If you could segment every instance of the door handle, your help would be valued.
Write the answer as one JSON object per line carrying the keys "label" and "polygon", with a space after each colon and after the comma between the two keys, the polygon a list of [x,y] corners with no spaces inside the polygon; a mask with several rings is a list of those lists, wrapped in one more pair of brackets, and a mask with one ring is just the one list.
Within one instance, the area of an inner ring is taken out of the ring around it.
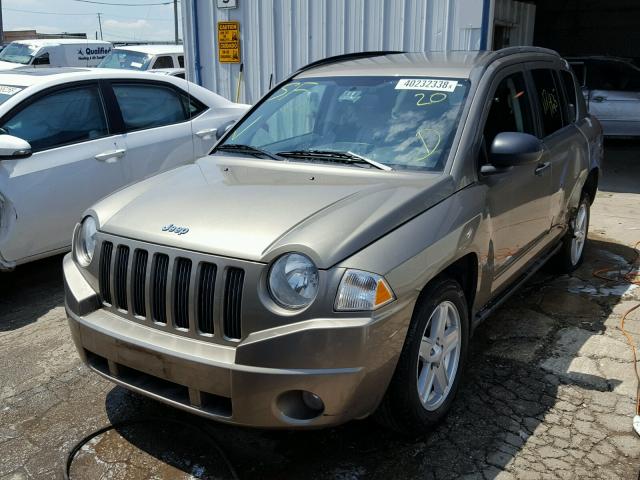
{"label": "door handle", "polygon": [[204,140],[208,140],[212,138],[217,132],[217,128],[207,128],[209,129],[204,129],[197,132],[194,134]]}
{"label": "door handle", "polygon": [[536,174],[534,175],[540,176],[551,166],[550,162],[543,162],[545,163],[538,164],[534,172]]}
{"label": "door handle", "polygon": [[595,102],[596,102],[600,103],[607,99],[603,96],[596,96],[591,99]]}
{"label": "door handle", "polygon": [[114,150],[108,151],[95,155],[94,158],[99,161],[103,161],[109,163],[115,162],[118,159],[122,157],[126,153],[126,149],[118,149]]}

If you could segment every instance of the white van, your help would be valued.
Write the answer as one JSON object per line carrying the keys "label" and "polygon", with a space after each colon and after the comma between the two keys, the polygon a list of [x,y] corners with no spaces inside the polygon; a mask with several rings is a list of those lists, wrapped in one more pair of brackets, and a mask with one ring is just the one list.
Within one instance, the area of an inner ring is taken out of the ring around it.
{"label": "white van", "polygon": [[96,67],[111,51],[113,45],[109,42],[96,40],[80,39],[35,39],[31,40],[21,40],[12,42],[0,52],[0,70],[12,69],[28,65],[36,67]]}
{"label": "white van", "polygon": [[182,45],[169,44],[159,45],[132,45],[117,47],[108,55],[104,59],[98,66],[100,68],[112,68],[136,70],[151,70],[173,68],[184,68],[184,54]]}

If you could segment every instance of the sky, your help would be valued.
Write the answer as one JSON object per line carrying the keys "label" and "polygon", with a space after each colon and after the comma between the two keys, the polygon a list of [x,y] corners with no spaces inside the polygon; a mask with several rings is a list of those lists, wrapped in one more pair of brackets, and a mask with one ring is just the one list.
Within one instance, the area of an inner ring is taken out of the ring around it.
{"label": "sky", "polygon": [[[104,40],[117,41],[142,41],[149,40],[174,42],[173,0],[94,0],[117,4],[145,4],[170,2],[166,5],[126,6],[103,5],[86,3],[75,0],[1,0],[4,30],[34,29],[42,33],[59,33],[63,32],[86,33],[88,38],[94,38],[99,30],[97,12],[102,13],[102,30]],[[181,39],[180,8],[180,2],[178,2],[179,34]]]}

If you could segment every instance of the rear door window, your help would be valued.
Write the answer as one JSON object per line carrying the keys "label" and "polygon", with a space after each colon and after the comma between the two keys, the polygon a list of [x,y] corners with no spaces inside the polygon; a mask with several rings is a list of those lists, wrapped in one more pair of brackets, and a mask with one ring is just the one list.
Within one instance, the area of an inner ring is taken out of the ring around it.
{"label": "rear door window", "polygon": [[563,127],[562,106],[560,92],[555,80],[552,69],[535,69],[531,71],[534,82],[535,88],[537,95],[537,102],[542,122],[543,132],[543,136],[547,136],[552,134]]}
{"label": "rear door window", "polygon": [[155,61],[155,62],[152,68],[155,69],[169,68],[173,68],[174,67],[173,62],[173,58],[170,56],[159,56]]}
{"label": "rear door window", "polygon": [[158,127],[181,122],[186,120],[187,116],[180,96],[174,89],[160,85],[139,83],[131,84],[121,84],[117,83],[112,85],[118,103],[121,111],[125,126],[128,131]]}
{"label": "rear door window", "polygon": [[106,117],[98,87],[93,85],[58,90],[37,99],[24,108],[0,125],[8,134],[24,139],[31,144],[33,151],[39,151],[69,144],[92,140],[108,135],[108,130]]}

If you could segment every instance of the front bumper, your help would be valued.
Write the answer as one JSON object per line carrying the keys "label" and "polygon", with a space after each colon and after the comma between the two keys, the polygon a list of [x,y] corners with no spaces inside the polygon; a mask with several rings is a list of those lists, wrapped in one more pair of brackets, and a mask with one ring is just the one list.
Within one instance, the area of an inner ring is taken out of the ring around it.
{"label": "front bumper", "polygon": [[[378,318],[315,319],[252,333],[235,347],[172,334],[130,321],[100,307],[96,293],[92,290],[69,254],[64,261],[66,308],[73,339],[82,359],[93,371],[125,387],[187,411],[225,422],[258,427],[279,428],[299,428],[335,425],[371,414],[380,402],[393,373],[404,340],[411,307],[396,305]],[[311,392],[320,397],[325,406],[321,412],[309,410],[302,398],[301,391]]]}

